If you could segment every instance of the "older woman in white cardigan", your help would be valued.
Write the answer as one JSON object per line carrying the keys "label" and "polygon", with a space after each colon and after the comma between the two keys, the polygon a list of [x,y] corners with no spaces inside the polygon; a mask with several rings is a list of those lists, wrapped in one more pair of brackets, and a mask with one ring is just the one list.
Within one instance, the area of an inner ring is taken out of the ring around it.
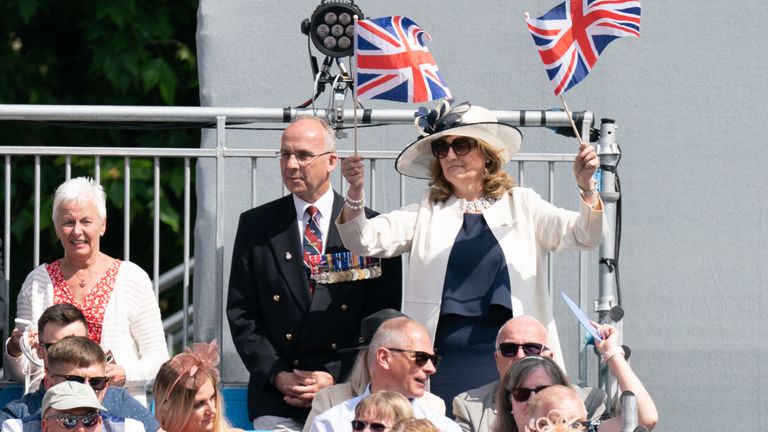
{"label": "older woman in white cardigan", "polygon": [[[36,322],[44,310],[53,304],[70,303],[82,310],[88,323],[88,336],[101,345],[107,355],[111,352],[112,359],[106,370],[111,385],[123,386],[141,402],[146,403],[144,385],[155,376],[160,367],[169,357],[166,345],[159,307],[148,275],[138,265],[111,257],[100,251],[100,240],[106,230],[106,196],[102,186],[85,177],[68,179],[55,192],[52,215],[56,234],[64,250],[64,257],[49,264],[42,264],[30,273],[23,284],[17,299],[17,317]],[[15,329],[6,345],[6,365],[12,379],[23,380],[25,371],[34,373],[34,368],[25,368],[26,359],[21,355],[20,342],[21,332]]]}

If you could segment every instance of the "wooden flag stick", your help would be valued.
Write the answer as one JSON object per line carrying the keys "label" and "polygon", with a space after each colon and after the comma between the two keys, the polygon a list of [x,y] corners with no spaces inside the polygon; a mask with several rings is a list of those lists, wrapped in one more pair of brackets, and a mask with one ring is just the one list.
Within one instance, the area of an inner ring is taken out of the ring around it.
{"label": "wooden flag stick", "polygon": [[[353,51],[354,60],[352,69],[353,95],[353,108],[354,116],[353,114],[354,146],[354,156],[358,156],[358,106],[359,102],[357,96],[357,86],[355,81],[355,77],[357,73],[357,58]],[[356,30],[358,19],[358,15],[353,15],[353,38],[352,36],[353,46],[356,44]]]}
{"label": "wooden flag stick", "polygon": [[571,111],[569,109],[566,103],[562,94],[559,96],[565,111],[568,117],[571,126],[579,143],[580,146],[582,142],[582,139],[578,130],[573,120]]}

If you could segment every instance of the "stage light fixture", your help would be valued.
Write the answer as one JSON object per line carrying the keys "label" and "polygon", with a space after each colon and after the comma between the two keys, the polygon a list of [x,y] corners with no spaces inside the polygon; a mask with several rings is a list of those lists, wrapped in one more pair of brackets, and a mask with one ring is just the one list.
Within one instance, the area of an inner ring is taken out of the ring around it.
{"label": "stage light fixture", "polygon": [[327,56],[338,58],[353,55],[354,20],[352,16],[357,15],[359,19],[364,19],[361,9],[353,1],[335,0],[322,0],[309,19],[305,19],[301,25],[302,32],[310,37],[311,41],[318,50]]}

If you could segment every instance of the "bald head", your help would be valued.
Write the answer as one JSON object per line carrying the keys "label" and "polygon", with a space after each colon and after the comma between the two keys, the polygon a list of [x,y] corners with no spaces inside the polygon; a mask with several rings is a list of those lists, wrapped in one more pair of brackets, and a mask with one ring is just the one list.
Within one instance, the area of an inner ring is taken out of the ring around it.
{"label": "bald head", "polygon": [[530,418],[536,419],[538,425],[538,419],[547,418],[551,421],[555,421],[558,419],[567,419],[569,422],[586,420],[587,413],[583,402],[575,390],[569,387],[560,385],[553,385],[543,390],[534,396],[529,405]]}
{"label": "bald head", "polygon": [[386,390],[400,393],[408,398],[421,397],[430,376],[436,372],[436,361],[431,339],[427,330],[422,324],[407,317],[400,317],[385,321],[374,334],[369,348],[368,361],[371,378],[371,392]]}
{"label": "bald head", "polygon": [[[510,319],[502,326],[498,333],[496,341],[496,348],[494,355],[500,379],[502,379],[507,371],[516,361],[521,359],[526,356],[522,348],[518,349],[514,355],[505,356],[499,351],[498,347],[504,343],[512,343],[520,345],[529,344],[536,344],[547,346],[548,342],[548,336],[546,328],[539,321],[532,317],[528,316],[521,316]],[[540,355],[545,356],[552,357],[553,353],[548,350],[543,350]]]}

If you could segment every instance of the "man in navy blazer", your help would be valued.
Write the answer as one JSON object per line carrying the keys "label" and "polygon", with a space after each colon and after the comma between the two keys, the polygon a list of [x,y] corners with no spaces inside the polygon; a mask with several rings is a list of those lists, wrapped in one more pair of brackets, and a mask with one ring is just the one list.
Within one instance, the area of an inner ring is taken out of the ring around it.
{"label": "man in navy blazer", "polygon": [[[401,308],[402,274],[400,258],[382,261],[382,276],[372,278],[334,283],[311,283],[303,258],[303,241],[305,228],[311,222],[307,210],[311,205],[319,209],[314,221],[321,232],[322,253],[346,252],[340,239],[334,222],[344,205],[361,205],[335,194],[330,183],[330,176],[337,164],[334,132],[326,122],[314,117],[300,117],[286,128],[281,139],[280,160],[282,180],[291,194],[247,211],[241,215],[234,244],[227,305],[227,315],[235,347],[250,374],[248,393],[248,410],[255,429],[301,430],[316,391],[342,380],[351,367],[355,357],[341,358],[336,349],[356,343],[361,319],[383,308]],[[366,215],[370,217],[376,214],[366,208]]]}

